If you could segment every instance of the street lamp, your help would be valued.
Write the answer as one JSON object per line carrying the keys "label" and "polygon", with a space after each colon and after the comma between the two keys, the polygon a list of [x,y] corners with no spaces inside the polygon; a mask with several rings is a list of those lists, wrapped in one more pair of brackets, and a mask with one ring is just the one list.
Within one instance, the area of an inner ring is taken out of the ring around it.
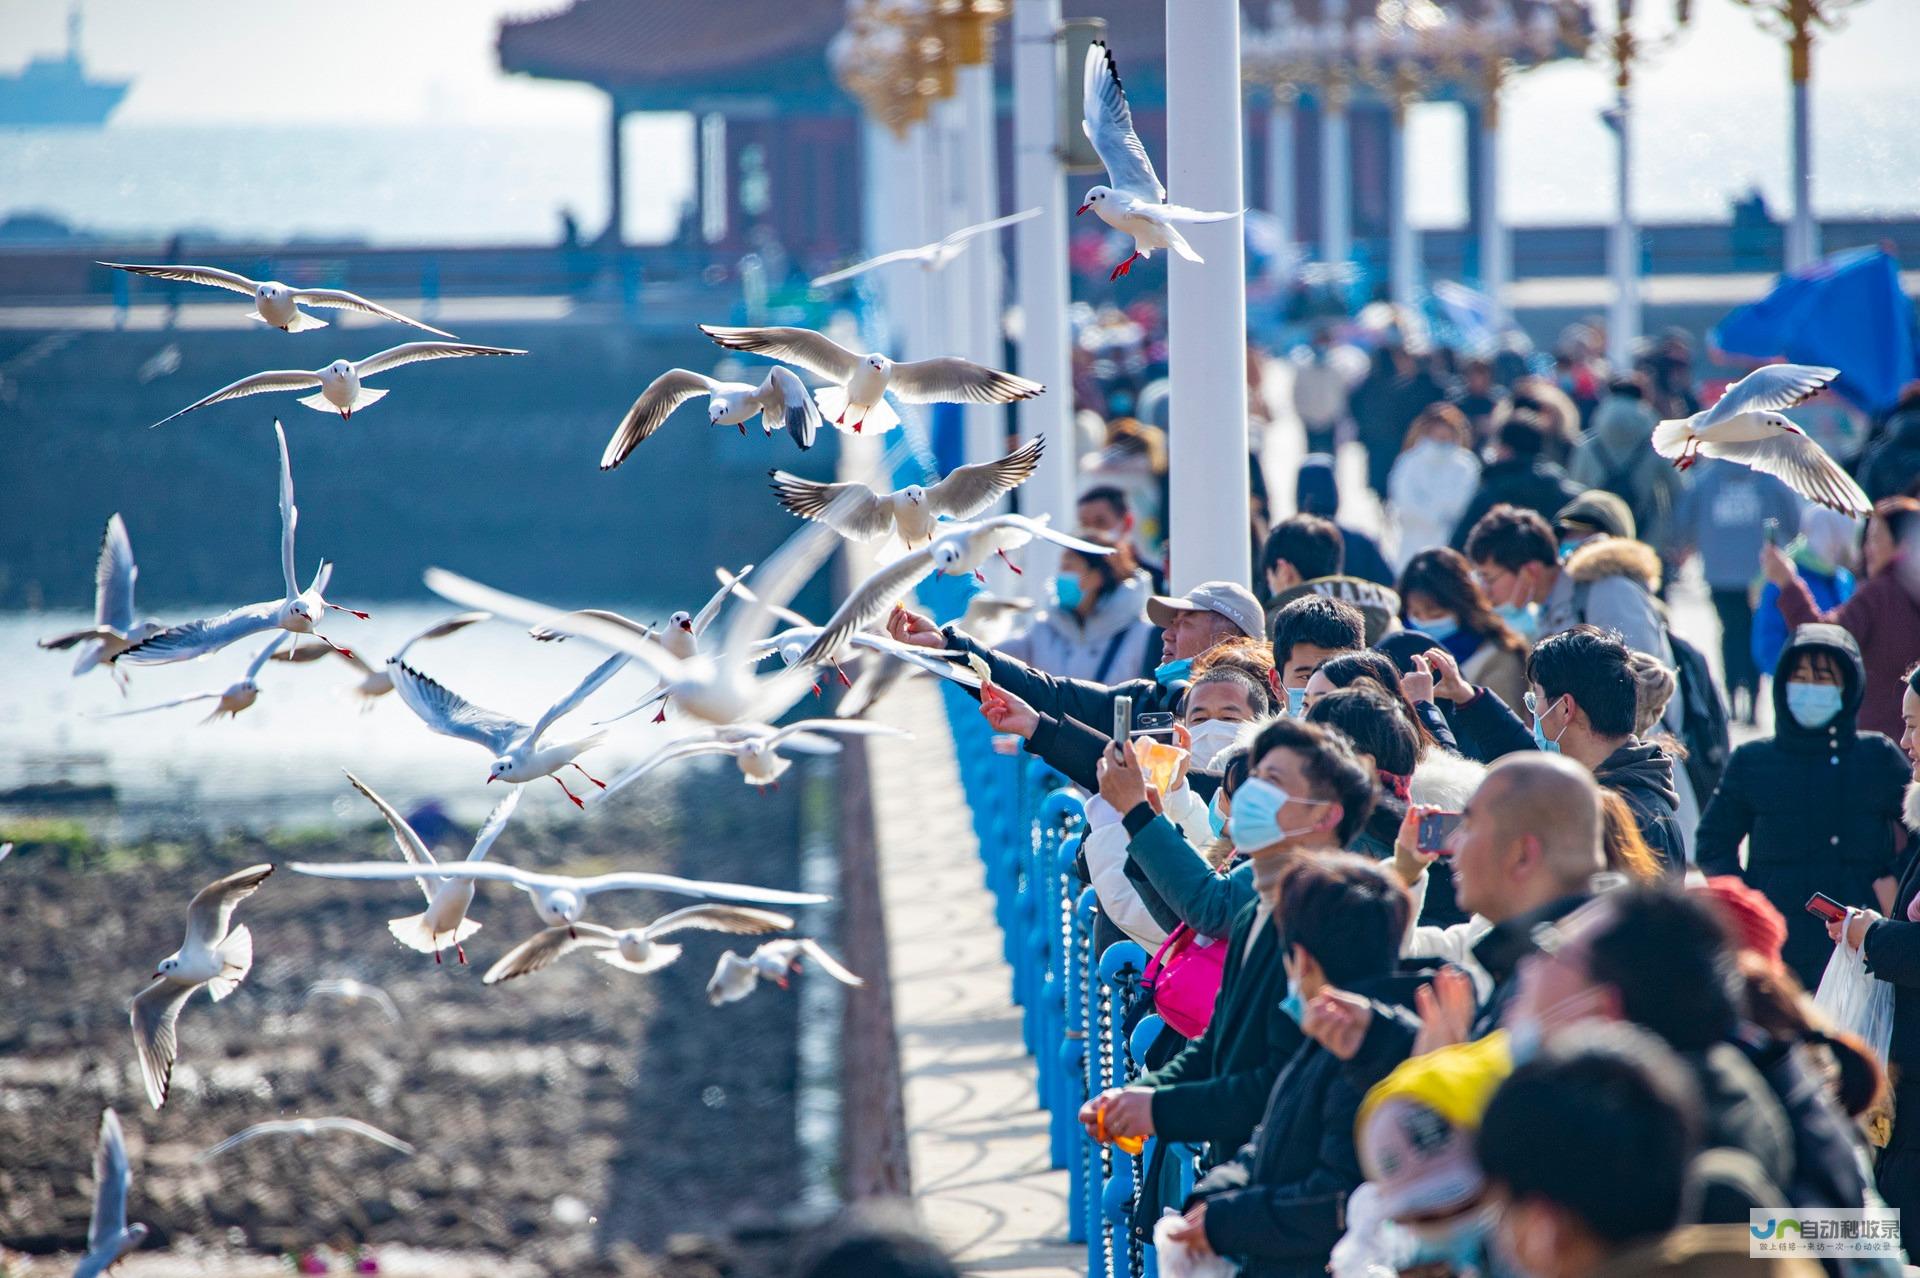
{"label": "street lamp", "polygon": [[1839,14],[1861,0],[1734,0],[1753,11],[1763,29],[1787,41],[1792,92],[1792,218],[1785,241],[1785,268],[1796,271],[1819,257],[1819,232],[1811,202],[1812,168],[1810,125],[1810,70],[1814,28],[1817,24],[1832,32],[1839,27]]}

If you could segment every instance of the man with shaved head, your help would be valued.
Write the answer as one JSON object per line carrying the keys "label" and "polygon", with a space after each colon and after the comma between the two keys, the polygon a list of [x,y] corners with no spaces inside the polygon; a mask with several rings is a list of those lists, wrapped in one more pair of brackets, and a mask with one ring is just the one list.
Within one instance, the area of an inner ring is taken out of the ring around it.
{"label": "man with shaved head", "polygon": [[[1462,820],[1449,840],[1456,898],[1461,907],[1492,925],[1472,947],[1472,957],[1491,977],[1491,991],[1479,1005],[1443,1005],[1440,1014],[1457,1017],[1456,1033],[1478,1039],[1498,1027],[1502,1011],[1517,992],[1519,961],[1533,949],[1533,929],[1567,915],[1589,899],[1591,877],[1605,869],[1600,789],[1590,772],[1569,758],[1539,752],[1506,755],[1496,762],[1463,810]],[[1306,1033],[1375,1082],[1411,1053],[1421,1022],[1404,1011],[1337,990],[1324,991],[1309,1004],[1301,1025]]]}

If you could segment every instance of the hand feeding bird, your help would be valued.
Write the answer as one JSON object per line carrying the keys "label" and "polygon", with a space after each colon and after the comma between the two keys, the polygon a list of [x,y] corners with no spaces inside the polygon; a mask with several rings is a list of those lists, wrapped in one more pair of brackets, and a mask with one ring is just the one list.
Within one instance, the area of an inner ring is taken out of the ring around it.
{"label": "hand feeding bird", "polygon": [[1872,503],[1856,482],[1806,433],[1779,411],[1805,402],[1841,374],[1833,367],[1775,364],[1758,368],[1729,387],[1712,407],[1687,418],[1659,422],[1652,435],[1652,446],[1660,456],[1672,459],[1676,470],[1689,470],[1701,456],[1735,462],[1778,479],[1806,499],[1849,516],[1863,517],[1871,513]]}
{"label": "hand feeding bird", "polygon": [[856,987],[864,986],[864,980],[847,969],[812,938],[794,938],[766,942],[745,958],[729,950],[721,955],[706,990],[710,1004],[717,1007],[742,1000],[754,991],[761,979],[770,980],[783,989],[787,989],[791,974],[801,969],[803,959],[812,959],[826,975],[843,984]]}
{"label": "hand feeding bird", "polygon": [[736,426],[744,438],[747,422],[757,415],[762,418],[763,434],[770,437],[776,428],[785,430],[803,452],[813,447],[820,425],[819,407],[796,375],[784,366],[774,366],[757,388],[747,383],[722,381],[687,369],[673,368],[650,383],[633,402],[604,449],[599,468],[604,471],[618,467],[638,444],[651,437],[684,402],[703,394],[708,395],[708,418],[713,426]]}
{"label": "hand feeding bird", "polygon": [[779,470],[770,471],[772,486],[782,507],[798,517],[824,522],[849,540],[872,541],[896,532],[908,548],[931,541],[938,531],[940,517],[967,521],[985,512],[1007,493],[1026,482],[1036,472],[1045,444],[1039,436],[1001,458],[958,467],[931,485],[910,485],[883,495],[860,482],[830,483],[805,479]]}
{"label": "hand feeding bird", "polygon": [[154,428],[206,406],[256,394],[317,388],[316,392],[298,399],[299,403],[319,412],[338,412],[344,422],[356,411],[370,406],[389,394],[388,389],[363,386],[363,379],[415,362],[463,357],[525,355],[525,350],[452,342],[412,342],[384,350],[359,361],[338,359],[318,370],[271,370],[249,375],[154,423]]}
{"label": "hand feeding bird", "polygon": [[868,425],[882,434],[900,425],[900,418],[884,396],[889,390],[905,403],[1005,404],[1042,394],[1044,385],[958,357],[943,357],[897,363],[878,353],[856,354],[816,331],[787,327],[728,327],[702,324],[699,328],[722,347],[764,355],[805,369],[834,384],[816,392],[820,411],[845,432],[859,434]]}
{"label": "hand feeding bird", "polygon": [[822,288],[896,262],[912,261],[929,273],[938,272],[964,252],[969,241],[980,235],[1026,221],[1041,215],[1042,209],[1037,207],[964,227],[934,242],[884,253],[842,269],[811,279],[810,288]]}
{"label": "hand feeding bird", "polygon": [[235,717],[253,705],[258,698],[260,689],[257,681],[260,671],[290,637],[289,633],[283,632],[272,637],[250,662],[242,679],[220,691],[202,692],[152,705],[114,712],[99,717],[126,717],[213,699],[217,704],[202,722],[211,723],[221,716]]}
{"label": "hand feeding bird", "polygon": [[130,1022],[147,1097],[156,1110],[164,1105],[177,1052],[176,1025],[180,1010],[192,994],[205,986],[215,1003],[228,997],[248,975],[254,958],[251,934],[245,925],[229,928],[236,905],[254,893],[273,871],[272,864],[258,864],[220,878],[198,892],[189,905],[185,938],[180,948],[157,964],[152,983],[133,998],[130,1011]]}
{"label": "hand feeding bird", "polygon": [[112,664],[115,658],[130,647],[166,628],[154,620],[135,621],[134,589],[138,571],[122,516],[117,511],[107,520],[95,568],[95,626],[38,641],[40,648],[57,650],[83,644],[71,672],[77,677],[98,665],[105,665],[125,692],[125,674]]}
{"label": "hand feeding bird", "polygon": [[676,740],[613,779],[595,799],[596,805],[667,763],[707,755],[731,755],[747,783],[759,788],[778,785],[778,779],[793,765],[779,753],[782,749],[815,754],[839,753],[841,744],[830,739],[833,734],[856,736],[911,736],[898,728],[844,719],[809,719],[776,728],[769,724],[743,724],[713,728]]}
{"label": "hand feeding bird", "polygon": [[[370,710],[380,697],[390,694],[395,689],[391,675],[384,665],[377,669],[356,653],[335,648],[310,647],[285,653],[275,653],[271,660],[299,664],[307,664],[333,654],[350,663],[361,675],[360,681],[352,690],[362,701],[362,711]],[[454,615],[432,624],[406,639],[389,658],[388,662],[400,662],[415,643],[449,636],[471,625],[490,619],[490,614],[474,611]]]}
{"label": "hand feeding bird", "polygon": [[556,774],[564,767],[573,767],[597,787],[605,786],[575,761],[578,755],[602,743],[604,730],[542,748],[539,740],[556,721],[579,706],[627,662],[626,654],[615,654],[591,671],[581,683],[529,725],[472,703],[398,660],[387,666],[400,699],[432,731],[484,747],[494,755],[487,780],[523,784],[550,776],[576,807],[585,806]]}
{"label": "hand feeding bird", "polygon": [[137,665],[171,663],[206,655],[250,635],[278,627],[298,635],[312,635],[336,650],[347,651],[315,628],[327,609],[346,612],[364,620],[369,614],[328,602],[323,595],[331,577],[332,565],[323,559],[309,588],[301,592],[295,574],[295,536],[298,518],[287,442],[281,423],[275,420],[280,462],[279,503],[281,522],[281,562],[286,598],[249,605],[218,616],[169,627],[129,646],[111,660]]}
{"label": "hand feeding bird", "polygon": [[416,1152],[413,1145],[374,1126],[351,1118],[328,1116],[329,1117],[270,1120],[251,1125],[201,1152],[195,1161],[204,1162],[209,1161],[235,1148],[266,1136],[295,1135],[310,1137],[326,1132],[343,1132],[369,1140],[408,1156]]}
{"label": "hand feeding bird", "polygon": [[127,1215],[131,1184],[131,1173],[123,1132],[115,1110],[107,1108],[102,1113],[94,1160],[95,1186],[87,1236],[87,1251],[73,1272],[75,1278],[97,1278],[144,1242],[150,1231],[145,1223],[128,1224]]}
{"label": "hand feeding bird", "polygon": [[469,861],[451,864],[399,865],[387,862],[354,862],[330,864],[295,862],[289,866],[294,872],[316,877],[380,882],[459,878],[510,883],[526,893],[542,921],[550,927],[575,929],[591,896],[602,892],[640,890],[759,905],[823,904],[831,898],[823,895],[633,871],[584,876],[526,871],[503,863]]}
{"label": "hand feeding bird", "polygon": [[343,289],[299,288],[274,280],[258,281],[237,273],[213,267],[186,265],[145,265],[99,262],[103,266],[151,278],[210,286],[254,297],[254,306],[250,318],[291,333],[328,327],[328,322],[300,310],[301,305],[325,309],[342,309],[372,315],[453,340],[455,336]]}
{"label": "hand feeding bird", "polygon": [[697,929],[739,935],[760,935],[790,929],[795,921],[788,915],[743,906],[700,904],[674,911],[640,927],[617,930],[585,922],[543,929],[499,959],[482,979],[489,985],[539,971],[576,949],[591,949],[602,962],[624,971],[642,975],[658,971],[675,962],[683,952],[681,944],[660,944],[661,938],[680,931]]}
{"label": "hand feeding bird", "polygon": [[[396,940],[415,951],[432,954],[436,964],[442,963],[441,950],[451,944],[461,965],[467,962],[462,942],[483,927],[480,922],[466,918],[475,894],[475,880],[447,878],[434,882],[422,877],[418,881],[428,904],[423,913],[388,920],[388,929]],[[398,811],[350,771],[345,773],[353,786],[374,805],[389,825],[395,843],[407,863],[428,868],[439,863],[424,841]],[[516,786],[492,809],[476,836],[466,859],[470,863],[483,861],[516,809],[521,792]]]}
{"label": "hand feeding bird", "polygon": [[1092,211],[1106,224],[1133,237],[1134,252],[1111,271],[1110,281],[1129,274],[1134,261],[1150,259],[1155,249],[1169,249],[1192,263],[1204,262],[1179,230],[1178,223],[1211,223],[1231,219],[1246,211],[1209,212],[1166,203],[1166,188],[1161,183],[1133,124],[1129,106],[1110,50],[1103,40],[1090,44],[1083,69],[1083,129],[1108,173],[1108,184],[1091,186],[1075,216]]}

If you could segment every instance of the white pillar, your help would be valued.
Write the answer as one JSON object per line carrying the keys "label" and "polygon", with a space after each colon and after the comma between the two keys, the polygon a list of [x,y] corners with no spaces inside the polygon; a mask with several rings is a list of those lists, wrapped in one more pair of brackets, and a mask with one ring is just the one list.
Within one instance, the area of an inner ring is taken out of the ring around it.
{"label": "white pillar", "polygon": [[[886,249],[896,249],[926,242],[928,196],[936,181],[933,154],[933,127],[929,119],[913,124],[893,155],[898,168],[875,177],[882,189],[881,198],[893,202]],[[937,354],[938,333],[933,320],[932,296],[927,274],[915,268],[890,268],[874,274],[888,275],[888,297],[898,305],[893,328],[900,345],[892,354],[896,358],[922,359]]]}
{"label": "white pillar", "polygon": [[1279,221],[1286,241],[1295,244],[1300,241],[1298,211],[1296,205],[1294,132],[1295,126],[1294,97],[1290,94],[1276,88],[1269,114],[1266,163],[1268,180],[1267,195],[1268,210]]}
{"label": "white pillar", "polygon": [[[1251,583],[1248,483],[1245,260],[1243,219],[1185,228],[1203,263],[1190,263],[1170,254],[1168,291],[1171,377],[1170,583],[1177,591],[1211,578]],[[1168,96],[1167,184],[1173,200],[1204,209],[1242,209],[1239,0],[1168,0],[1166,33]]]}
{"label": "white pillar", "polygon": [[1640,333],[1639,260],[1638,232],[1633,218],[1631,192],[1631,121],[1628,89],[1620,88],[1610,120],[1616,135],[1616,211],[1608,242],[1608,263],[1614,291],[1608,319],[1607,358],[1617,372],[1630,368],[1633,345]]}
{"label": "white pillar", "polygon": [[[910,171],[910,149],[906,139],[869,115],[862,121],[863,201],[862,256],[872,256],[904,246],[910,233],[901,226],[901,202],[895,189],[898,174]],[[911,319],[908,309],[911,271],[884,270],[869,273],[862,286],[875,298],[884,322],[875,337],[883,349],[906,356]]]}
{"label": "white pillar", "polygon": [[1480,113],[1480,130],[1474,142],[1479,151],[1480,198],[1481,218],[1479,233],[1480,288],[1493,302],[1497,322],[1503,325],[1510,320],[1506,294],[1511,275],[1509,234],[1500,211],[1499,119],[1500,104],[1496,92],[1489,96]]}
{"label": "white pillar", "polygon": [[[961,66],[957,71],[957,95],[962,123],[962,170],[966,203],[954,212],[952,229],[989,220],[1000,214],[997,154],[997,127],[992,62],[976,66]],[[954,267],[964,266],[969,299],[968,355],[991,368],[1005,366],[1002,314],[1002,285],[1001,234],[997,232],[976,239]],[[966,458],[969,463],[991,460],[1004,454],[1006,410],[1000,405],[970,405],[966,410]]]}
{"label": "white pillar", "polygon": [[1793,197],[1792,218],[1786,238],[1785,264],[1789,271],[1808,265],[1820,256],[1819,231],[1812,206],[1812,163],[1810,125],[1810,87],[1806,78],[1798,77],[1792,84],[1792,143]]}
{"label": "white pillar", "polygon": [[1348,262],[1352,257],[1349,161],[1350,151],[1349,131],[1344,89],[1334,87],[1322,91],[1320,99],[1321,143],[1320,149],[1321,227],[1320,260],[1329,264]]}
{"label": "white pillar", "polygon": [[1417,304],[1420,272],[1418,233],[1412,222],[1408,205],[1409,165],[1405,142],[1405,106],[1396,104],[1390,119],[1388,164],[1388,215],[1390,235],[1389,274],[1392,300],[1397,304],[1411,308]]}
{"label": "white pillar", "polygon": [[1078,469],[1070,359],[1067,211],[1063,208],[1064,173],[1058,150],[1061,138],[1059,88],[1064,71],[1060,44],[1061,0],[1017,0],[1013,13],[1014,128],[1016,208],[1040,207],[1044,213],[1017,226],[1017,289],[1023,320],[1016,372],[1048,387],[1044,394],[1021,402],[1016,409],[1022,441],[1045,435],[1047,443],[1037,474],[1020,489],[1022,508],[1032,515],[1048,514],[1056,528],[1074,528]]}

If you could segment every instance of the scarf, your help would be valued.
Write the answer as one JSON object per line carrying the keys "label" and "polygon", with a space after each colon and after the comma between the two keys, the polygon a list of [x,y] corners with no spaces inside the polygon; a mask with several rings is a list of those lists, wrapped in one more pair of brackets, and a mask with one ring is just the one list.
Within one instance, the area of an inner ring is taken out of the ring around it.
{"label": "scarf", "polygon": [[1411,777],[1393,773],[1379,768],[1375,773],[1381,788],[1404,803],[1409,801],[1410,783]]}

